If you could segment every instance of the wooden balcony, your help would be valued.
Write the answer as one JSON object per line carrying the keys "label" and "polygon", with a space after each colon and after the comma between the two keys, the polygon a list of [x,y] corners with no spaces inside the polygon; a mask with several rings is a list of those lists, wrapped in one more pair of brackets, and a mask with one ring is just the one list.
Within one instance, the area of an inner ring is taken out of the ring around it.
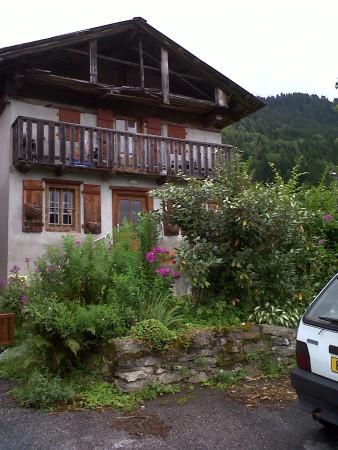
{"label": "wooden balcony", "polygon": [[18,170],[25,172],[35,167],[43,167],[55,170],[57,175],[61,175],[69,170],[80,170],[101,172],[104,177],[108,178],[118,173],[148,176],[163,179],[185,175],[200,178],[213,177],[214,169],[223,162],[229,160],[232,146],[227,145],[199,142],[146,134],[124,132],[112,129],[84,126],[70,123],[41,120],[19,116],[13,124],[13,163]]}

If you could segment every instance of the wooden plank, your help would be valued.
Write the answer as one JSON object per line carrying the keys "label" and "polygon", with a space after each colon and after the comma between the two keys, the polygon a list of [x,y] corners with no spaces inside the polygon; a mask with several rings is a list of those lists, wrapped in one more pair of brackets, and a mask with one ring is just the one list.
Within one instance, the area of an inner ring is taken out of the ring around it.
{"label": "wooden plank", "polygon": [[66,128],[64,124],[60,124],[59,126],[59,130],[60,154],[60,163],[61,161],[64,165],[66,162]]}
{"label": "wooden plank", "polygon": [[135,135],[133,135],[131,136],[132,140],[132,166],[134,170],[137,170],[138,166],[138,162],[137,145],[137,136]]}
{"label": "wooden plank", "polygon": [[166,162],[165,160],[165,165],[167,173],[167,175],[169,175],[171,171],[171,165],[170,161],[171,157],[170,144],[170,140],[168,139],[166,139],[165,151],[166,157],[165,155]]}
{"label": "wooden plank", "polygon": [[44,122],[40,121],[37,121],[37,149],[38,161],[42,162],[44,159]]}
{"label": "wooden plank", "polygon": [[97,61],[97,40],[93,38],[90,42],[90,83],[97,84],[98,80]]}
{"label": "wooden plank", "polygon": [[73,163],[74,159],[78,159],[78,156],[75,155],[75,130],[73,125],[70,125],[69,130],[70,128],[70,150],[71,160]]}
{"label": "wooden plank", "polygon": [[162,89],[163,101],[166,105],[170,103],[169,98],[169,68],[168,57],[168,53],[162,46],[161,51],[161,69]]}
{"label": "wooden plank", "polygon": [[48,161],[54,163],[55,161],[55,126],[53,123],[49,123],[48,126]]}
{"label": "wooden plank", "polygon": [[142,44],[142,40],[140,40],[139,43],[139,50],[140,68],[140,75],[141,87],[143,91],[145,87],[144,69],[143,52]]}
{"label": "wooden plank", "polygon": [[182,142],[182,173],[185,174],[186,174],[187,170],[187,166],[186,151],[186,143],[184,142]]}
{"label": "wooden plank", "polygon": [[157,153],[158,163],[158,172],[160,175],[163,171],[163,152],[164,142],[162,138],[161,140],[159,140]]}
{"label": "wooden plank", "polygon": [[28,160],[31,161],[32,159],[32,120],[30,119],[29,118],[26,122],[26,155]]}
{"label": "wooden plank", "polygon": [[5,314],[0,314],[0,344],[5,345],[11,345],[13,344],[14,336],[14,332],[15,314],[13,313],[9,313]]}
{"label": "wooden plank", "polygon": [[107,131],[106,135],[107,137],[107,161],[108,167],[113,168],[114,160],[113,138],[113,134],[112,131]]}
{"label": "wooden plank", "polygon": [[194,145],[193,143],[189,143],[189,174],[192,175],[194,174],[194,158],[193,151]]}
{"label": "wooden plank", "polygon": [[85,130],[84,128],[80,128],[79,133],[79,160],[80,164],[83,164],[85,160],[85,138],[84,133],[85,135]]}
{"label": "wooden plank", "polygon": [[140,149],[141,153],[140,158],[140,168],[142,172],[146,172],[145,171],[146,152],[151,138],[146,138],[143,136],[141,136],[140,141]]}
{"label": "wooden plank", "polygon": [[202,176],[201,157],[201,145],[199,144],[196,145],[197,159],[197,173],[200,178]]}
{"label": "wooden plank", "polygon": [[94,130],[91,128],[89,128],[88,131],[88,160],[90,165],[93,165],[94,161]]}
{"label": "wooden plank", "polygon": [[102,130],[98,130],[97,133],[97,137],[98,155],[98,166],[102,166],[103,160],[103,135]]}

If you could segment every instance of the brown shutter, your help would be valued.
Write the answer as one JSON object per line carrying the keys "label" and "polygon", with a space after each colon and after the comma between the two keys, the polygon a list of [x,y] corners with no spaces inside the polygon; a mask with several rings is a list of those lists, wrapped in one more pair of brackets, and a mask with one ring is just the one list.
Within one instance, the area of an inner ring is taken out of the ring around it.
{"label": "brown shutter", "polygon": [[[186,131],[185,127],[178,125],[167,124],[167,131],[168,137],[170,137],[182,139],[186,139]],[[181,155],[181,145],[179,142],[178,149],[178,154]],[[173,145],[171,145],[171,153],[175,152],[174,151]]]}
{"label": "brown shutter", "polygon": [[42,181],[38,180],[23,180],[23,221],[22,232],[42,232],[43,226],[43,186]]}
{"label": "brown shutter", "polygon": [[12,345],[14,336],[14,330],[15,314],[13,313],[8,313],[4,314],[0,314],[0,345]]}
{"label": "brown shutter", "polygon": [[[81,122],[81,114],[79,111],[67,109],[59,109],[59,121],[69,123],[80,124]],[[79,142],[79,129],[75,130],[75,142]],[[70,131],[68,127],[67,126],[66,133],[66,140],[70,140]]]}
{"label": "brown shutter", "polygon": [[[101,108],[98,108],[97,113],[97,126],[103,128],[114,128],[114,114],[112,110],[105,109]],[[103,133],[103,154],[102,159],[105,160],[107,159],[107,140],[106,133]]]}
{"label": "brown shutter", "polygon": [[147,134],[157,135],[161,135],[161,120],[156,118],[147,118]]}
{"label": "brown shutter", "polygon": [[98,127],[107,128],[114,128],[114,114],[112,110],[105,109],[101,108],[98,108],[97,113],[97,125]]}
{"label": "brown shutter", "polygon": [[[147,118],[147,134],[156,135],[161,135],[162,128],[161,127],[161,120],[156,118]],[[154,149],[154,165],[157,166],[158,164],[158,155],[157,157],[158,147],[156,143],[155,142]]]}
{"label": "brown shutter", "polygon": [[83,190],[84,196],[84,223],[83,227],[85,233],[100,234],[101,232],[101,185],[84,184]]}

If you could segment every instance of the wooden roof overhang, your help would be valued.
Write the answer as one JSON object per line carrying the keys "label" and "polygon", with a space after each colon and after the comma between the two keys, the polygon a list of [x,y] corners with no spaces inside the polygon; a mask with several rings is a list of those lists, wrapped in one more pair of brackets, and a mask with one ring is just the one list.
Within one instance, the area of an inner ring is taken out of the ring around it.
{"label": "wooden roof overhang", "polygon": [[[139,109],[150,107],[162,117],[176,113],[183,118],[188,111],[191,122],[209,127],[220,129],[254,112],[264,106],[264,103],[187,51],[152,27],[143,18],[136,18],[132,20],[81,31],[43,40],[0,49],[0,79],[8,81],[3,93],[8,92],[9,87],[16,96],[51,97],[53,90],[58,98],[63,95],[70,100],[77,100],[93,106],[98,104],[109,107],[118,104],[123,110],[123,104],[128,110],[128,104],[137,105]],[[113,68],[122,76],[127,72],[132,73],[132,84],[109,79]]]}

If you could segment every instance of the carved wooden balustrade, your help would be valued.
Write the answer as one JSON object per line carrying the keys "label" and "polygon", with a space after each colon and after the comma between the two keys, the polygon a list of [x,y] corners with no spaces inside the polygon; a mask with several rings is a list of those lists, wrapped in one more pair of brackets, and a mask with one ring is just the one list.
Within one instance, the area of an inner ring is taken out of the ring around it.
{"label": "carved wooden balustrade", "polygon": [[212,176],[215,168],[225,161],[229,160],[232,146],[228,145],[193,141],[139,133],[124,132],[112,129],[86,126],[69,123],[43,120],[19,116],[13,124],[13,163],[22,173],[33,167],[42,166],[53,168],[60,174],[69,169],[81,169],[101,171],[111,176],[118,172],[153,175],[159,177],[172,177],[184,175],[202,178]]}

